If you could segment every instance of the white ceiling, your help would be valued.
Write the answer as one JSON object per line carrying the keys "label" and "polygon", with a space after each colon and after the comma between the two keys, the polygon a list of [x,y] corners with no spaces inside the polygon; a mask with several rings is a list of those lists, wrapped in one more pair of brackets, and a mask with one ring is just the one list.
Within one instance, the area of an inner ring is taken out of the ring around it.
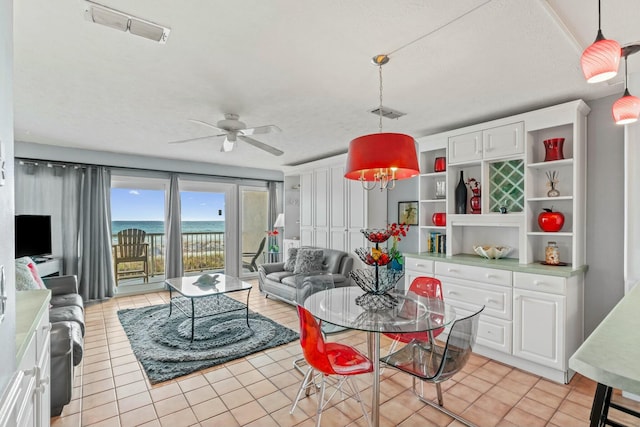
{"label": "white ceiling", "polygon": [[[578,98],[592,99],[623,92],[622,73],[612,82],[588,86],[581,74],[579,61],[582,49],[592,43],[597,31],[597,0],[348,0],[301,1],[297,0],[195,0],[180,2],[173,0],[102,0],[102,4],[171,28],[169,39],[165,45],[85,21],[82,2],[78,0],[15,0],[14,5],[14,66],[15,136],[17,141],[270,169],[346,151],[351,138],[378,131],[378,118],[367,111],[378,106],[379,86],[377,69],[369,60],[375,54],[392,52],[390,63],[383,67],[384,105],[408,114],[397,120],[384,119],[383,131],[407,133],[415,137]],[[226,112],[237,113],[249,127],[276,124],[283,132],[254,137],[286,152],[278,158],[240,141],[232,153],[220,153],[221,138],[171,145],[166,142],[216,133],[187,119],[197,119],[215,124]],[[623,45],[640,40],[640,0],[603,1],[602,27],[605,37],[617,39]],[[640,71],[640,58],[629,57],[630,72]]]}

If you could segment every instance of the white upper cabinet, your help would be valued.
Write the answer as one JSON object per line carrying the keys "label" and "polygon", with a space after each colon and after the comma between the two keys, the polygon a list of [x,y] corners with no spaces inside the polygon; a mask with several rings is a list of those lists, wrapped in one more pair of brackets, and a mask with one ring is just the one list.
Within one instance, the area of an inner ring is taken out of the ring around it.
{"label": "white upper cabinet", "polygon": [[450,164],[470,162],[505,157],[516,155],[524,153],[524,122],[515,123],[449,137],[448,141],[449,153],[449,157],[448,161]]}
{"label": "white upper cabinet", "polygon": [[449,145],[449,156],[448,163],[457,163],[468,162],[482,159],[482,131],[478,131],[449,137],[448,143]]}
{"label": "white upper cabinet", "polygon": [[484,159],[489,159],[505,157],[524,153],[524,122],[517,122],[517,123],[491,128],[483,131],[483,149]]}

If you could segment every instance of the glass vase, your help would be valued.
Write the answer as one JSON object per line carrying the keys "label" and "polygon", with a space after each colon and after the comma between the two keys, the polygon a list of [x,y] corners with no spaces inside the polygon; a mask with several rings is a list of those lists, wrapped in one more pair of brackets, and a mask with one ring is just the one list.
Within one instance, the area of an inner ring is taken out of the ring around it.
{"label": "glass vase", "polygon": [[463,171],[460,171],[460,177],[459,182],[455,190],[455,210],[456,214],[466,214],[467,202],[467,188],[465,182],[464,183]]}

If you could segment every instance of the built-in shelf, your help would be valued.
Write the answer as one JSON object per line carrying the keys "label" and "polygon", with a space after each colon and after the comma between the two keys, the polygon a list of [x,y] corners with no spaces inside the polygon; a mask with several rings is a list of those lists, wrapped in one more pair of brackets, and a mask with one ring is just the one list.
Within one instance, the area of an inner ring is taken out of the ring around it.
{"label": "built-in shelf", "polygon": [[528,232],[527,235],[532,236],[545,236],[550,238],[554,236],[565,237],[573,237],[573,233],[569,232],[545,232],[542,231],[538,232]]}
{"label": "built-in shelf", "polygon": [[573,166],[574,161],[572,157],[567,159],[558,160],[552,161],[532,163],[527,165],[527,168],[536,169],[548,169],[556,167],[569,166]]}
{"label": "built-in shelf", "polygon": [[556,197],[536,197],[528,198],[527,201],[532,202],[536,202],[540,201],[547,202],[551,202],[559,200],[565,200],[569,201],[573,200],[573,196],[560,196]]}

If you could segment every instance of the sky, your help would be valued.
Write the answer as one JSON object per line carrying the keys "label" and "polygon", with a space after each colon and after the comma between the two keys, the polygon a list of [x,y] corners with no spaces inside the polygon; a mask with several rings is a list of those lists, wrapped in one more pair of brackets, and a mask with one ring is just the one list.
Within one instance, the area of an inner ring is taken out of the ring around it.
{"label": "sky", "polygon": [[[164,221],[164,191],[158,190],[145,190],[126,188],[111,188],[111,201],[112,221]],[[182,221],[205,221],[224,220],[224,193],[190,192],[181,192],[181,209]]]}

